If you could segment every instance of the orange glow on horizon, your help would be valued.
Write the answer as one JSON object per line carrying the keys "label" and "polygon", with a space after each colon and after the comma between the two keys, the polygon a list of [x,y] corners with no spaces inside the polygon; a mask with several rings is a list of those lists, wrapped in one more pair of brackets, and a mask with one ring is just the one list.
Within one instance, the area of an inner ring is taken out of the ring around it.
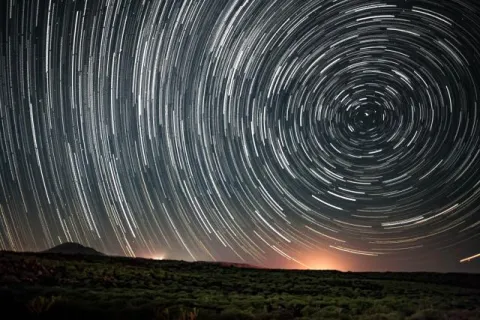
{"label": "orange glow on horizon", "polygon": [[164,260],[165,256],[163,255],[158,255],[156,256],[152,256],[151,259],[156,260]]}
{"label": "orange glow on horizon", "polygon": [[328,255],[323,252],[321,253],[317,253],[309,255],[298,259],[306,266],[298,265],[300,264],[295,264],[294,268],[298,269],[313,270],[330,270],[347,271],[351,269],[339,256],[334,256]]}

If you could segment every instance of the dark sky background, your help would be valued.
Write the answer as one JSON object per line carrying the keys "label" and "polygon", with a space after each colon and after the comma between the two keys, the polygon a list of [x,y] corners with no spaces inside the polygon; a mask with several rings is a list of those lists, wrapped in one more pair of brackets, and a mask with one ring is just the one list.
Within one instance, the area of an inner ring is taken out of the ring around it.
{"label": "dark sky background", "polygon": [[78,242],[109,254],[169,259],[235,261],[270,267],[354,270],[422,270],[480,272],[480,258],[460,264],[460,260],[480,253],[480,3],[476,0],[425,1],[361,0],[204,1],[3,0],[0,5],[0,250],[37,251],[68,241]]}

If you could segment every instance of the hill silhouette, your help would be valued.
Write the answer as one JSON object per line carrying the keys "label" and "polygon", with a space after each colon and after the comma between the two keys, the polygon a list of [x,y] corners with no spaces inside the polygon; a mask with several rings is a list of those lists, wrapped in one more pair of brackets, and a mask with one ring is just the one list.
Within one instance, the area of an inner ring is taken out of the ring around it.
{"label": "hill silhouette", "polygon": [[69,254],[78,255],[88,255],[105,256],[105,254],[98,251],[90,247],[87,247],[82,245],[78,243],[71,242],[67,242],[51,248],[47,250],[43,251],[43,253]]}
{"label": "hill silhouette", "polygon": [[253,269],[266,269],[263,267],[245,263],[241,263],[229,262],[222,261],[220,262],[210,262],[216,264],[217,264],[221,266],[228,267],[244,268]]}

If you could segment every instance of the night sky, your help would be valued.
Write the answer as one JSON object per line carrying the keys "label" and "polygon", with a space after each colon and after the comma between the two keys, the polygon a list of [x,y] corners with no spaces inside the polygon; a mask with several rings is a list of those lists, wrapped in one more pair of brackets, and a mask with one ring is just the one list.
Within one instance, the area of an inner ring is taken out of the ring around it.
{"label": "night sky", "polygon": [[109,254],[168,259],[234,261],[269,267],[356,270],[423,270],[480,272],[480,258],[459,262],[480,253],[480,3],[476,0],[420,1],[368,0],[252,0],[248,1],[192,0],[109,0],[2,0],[0,6],[0,250],[37,251],[68,241],[78,242]]}

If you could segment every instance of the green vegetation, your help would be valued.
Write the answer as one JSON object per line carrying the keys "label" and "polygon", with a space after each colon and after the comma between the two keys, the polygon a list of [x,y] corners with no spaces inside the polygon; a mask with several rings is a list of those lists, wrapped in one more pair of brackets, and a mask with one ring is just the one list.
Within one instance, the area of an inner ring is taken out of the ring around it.
{"label": "green vegetation", "polygon": [[0,306],[3,314],[9,313],[20,319],[119,319],[206,320],[302,319],[415,320],[437,319],[480,320],[480,275],[472,274],[400,273],[344,273],[336,271],[298,271],[251,269],[223,266],[212,263],[138,259],[101,256],[87,256],[0,252]]}

